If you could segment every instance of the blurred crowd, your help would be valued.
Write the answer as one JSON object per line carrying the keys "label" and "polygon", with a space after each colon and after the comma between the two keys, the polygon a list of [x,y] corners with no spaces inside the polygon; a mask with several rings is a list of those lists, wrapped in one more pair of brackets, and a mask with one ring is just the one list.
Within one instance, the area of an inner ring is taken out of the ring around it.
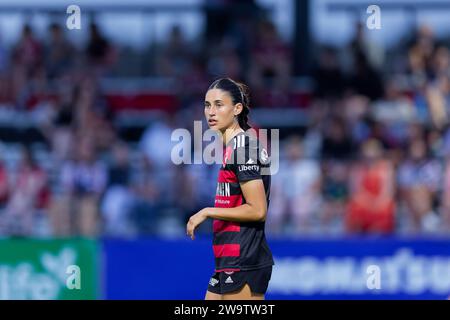
{"label": "blurred crowd", "polygon": [[[294,104],[291,93],[295,85],[292,44],[283,40],[274,24],[256,9],[246,7],[230,13],[233,24],[215,24],[199,39],[189,43],[180,26],[174,26],[165,42],[154,44],[146,72],[154,78],[173,79],[172,93],[181,102],[177,113],[162,112],[156,120],[150,122],[137,141],[129,141],[121,135],[116,120],[100,84],[102,79],[119,74],[125,58],[120,46],[107,39],[96,24],[90,24],[88,43],[82,48],[75,47],[67,38],[65,30],[58,24],[51,24],[44,39],[35,35],[31,26],[24,26],[21,36],[13,47],[4,48],[0,38],[0,122],[7,126],[11,113],[16,117],[33,114],[45,144],[0,142],[0,236],[133,236],[144,234],[183,236],[187,217],[204,207],[213,206],[218,166],[202,164],[177,166],[170,161],[172,131],[177,128],[192,128],[192,122],[203,118],[202,100],[209,83],[214,78],[227,76],[247,83],[251,90],[252,108],[289,108]],[[450,57],[449,44],[436,39],[431,29],[424,25],[396,47],[386,50],[368,40],[363,25],[357,24],[354,39],[345,46],[336,48],[317,44],[310,50],[314,61],[309,70],[313,84],[308,105],[302,106],[308,121],[299,121],[298,130],[282,136],[279,172],[273,176],[267,230],[271,235],[342,234],[438,234],[450,232]],[[207,12],[208,22],[218,17],[212,9]],[[205,223],[198,232],[209,232],[209,224]]]}
{"label": "blurred crowd", "polygon": [[[450,232],[450,218],[448,205],[450,160],[449,99],[450,53],[448,44],[435,39],[432,30],[426,26],[421,26],[414,36],[386,52],[369,41],[365,35],[363,24],[357,24],[354,39],[344,48],[323,47],[319,51],[318,58],[313,74],[316,85],[313,103],[308,107],[311,121],[304,135],[292,136],[286,141],[284,157],[279,176],[274,176],[274,200],[271,211],[274,221],[269,227],[274,227],[276,232],[283,232],[287,226],[294,233],[369,233],[440,234]],[[284,223],[289,216],[292,224]]]}

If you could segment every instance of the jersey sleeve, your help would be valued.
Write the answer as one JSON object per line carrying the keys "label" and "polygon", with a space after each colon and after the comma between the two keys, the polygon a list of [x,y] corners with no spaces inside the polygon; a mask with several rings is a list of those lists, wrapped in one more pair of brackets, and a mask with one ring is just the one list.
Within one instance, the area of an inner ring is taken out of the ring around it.
{"label": "jersey sleeve", "polygon": [[243,182],[257,179],[261,179],[261,164],[258,158],[258,142],[254,139],[246,135],[241,135],[243,136],[238,137],[238,144],[235,150],[235,161],[236,175],[239,182]]}

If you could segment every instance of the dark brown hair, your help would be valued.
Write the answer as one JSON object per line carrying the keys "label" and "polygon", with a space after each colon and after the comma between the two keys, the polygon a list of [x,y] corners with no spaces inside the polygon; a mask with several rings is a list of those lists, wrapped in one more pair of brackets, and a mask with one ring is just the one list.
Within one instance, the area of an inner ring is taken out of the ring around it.
{"label": "dark brown hair", "polygon": [[239,124],[242,129],[246,131],[252,127],[248,123],[249,105],[250,101],[249,94],[249,89],[245,84],[237,82],[229,78],[221,78],[216,80],[209,86],[208,90],[215,89],[219,89],[228,92],[232,98],[233,104],[241,103],[243,106],[241,113],[237,115]]}

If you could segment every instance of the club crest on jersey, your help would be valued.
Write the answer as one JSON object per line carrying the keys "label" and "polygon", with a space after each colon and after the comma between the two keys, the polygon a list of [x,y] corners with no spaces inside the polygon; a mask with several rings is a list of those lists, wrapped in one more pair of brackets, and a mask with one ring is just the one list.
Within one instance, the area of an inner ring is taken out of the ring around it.
{"label": "club crest on jersey", "polygon": [[269,159],[269,157],[266,149],[264,148],[263,147],[260,153],[260,159],[262,163],[267,163]]}

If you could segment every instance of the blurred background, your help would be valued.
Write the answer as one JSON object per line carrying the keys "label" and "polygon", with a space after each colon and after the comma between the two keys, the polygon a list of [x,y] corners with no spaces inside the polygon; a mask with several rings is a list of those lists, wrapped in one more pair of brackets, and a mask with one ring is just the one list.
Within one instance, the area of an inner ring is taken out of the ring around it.
{"label": "blurred background", "polygon": [[[196,0],[62,1],[1,0],[0,11],[0,299],[203,299],[212,270],[211,223],[206,221],[198,230],[199,238],[193,242],[185,237],[185,223],[192,214],[213,204],[218,166],[171,164],[172,131],[178,127],[193,131],[193,121],[203,121],[203,99],[211,81],[224,76],[247,83],[251,90],[250,121],[255,128],[280,129],[280,170],[273,178],[266,232],[276,263],[267,298],[280,299],[444,299],[450,295],[450,33],[450,1],[379,1],[381,29],[369,29],[366,23],[373,13],[365,11],[372,3],[353,0],[242,0]],[[69,289],[66,268],[72,264],[80,265],[82,289]],[[74,3],[80,7],[81,29],[68,29],[66,8]],[[368,265],[380,266],[381,288],[370,289]]]}

